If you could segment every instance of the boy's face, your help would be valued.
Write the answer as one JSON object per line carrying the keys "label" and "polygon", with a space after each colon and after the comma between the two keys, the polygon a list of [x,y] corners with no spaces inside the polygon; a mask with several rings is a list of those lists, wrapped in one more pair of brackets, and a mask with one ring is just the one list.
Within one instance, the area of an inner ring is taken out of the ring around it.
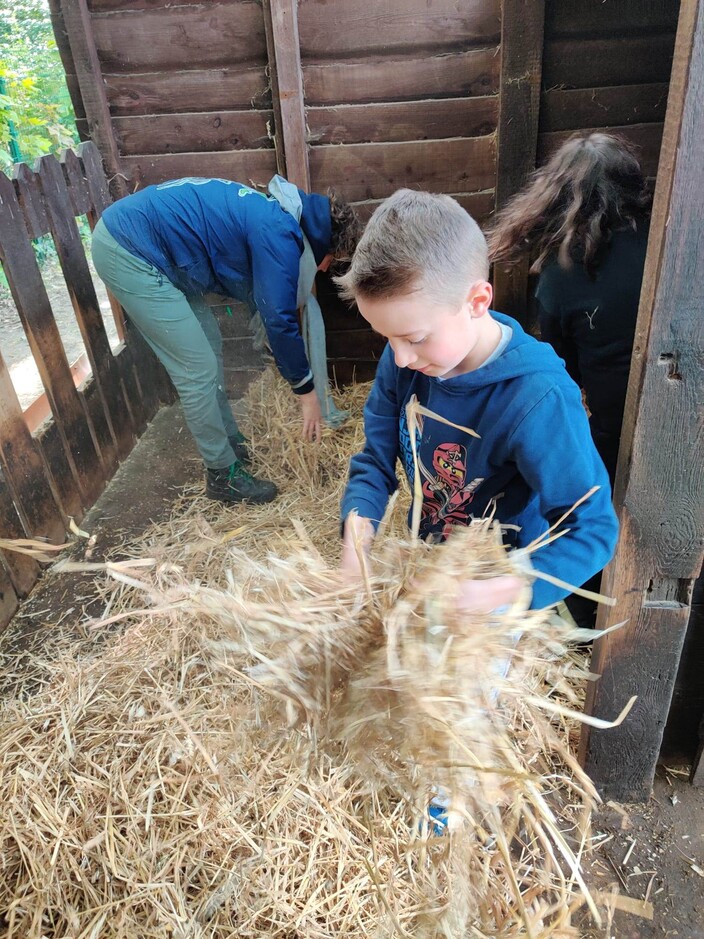
{"label": "boy's face", "polygon": [[482,364],[491,351],[493,330],[498,325],[487,315],[493,291],[487,282],[482,281],[472,285],[466,300],[458,307],[453,304],[437,304],[421,292],[381,299],[357,297],[357,303],[361,313],[375,331],[387,338],[394,353],[396,365],[400,368],[411,368],[433,377],[449,378],[472,370]]}

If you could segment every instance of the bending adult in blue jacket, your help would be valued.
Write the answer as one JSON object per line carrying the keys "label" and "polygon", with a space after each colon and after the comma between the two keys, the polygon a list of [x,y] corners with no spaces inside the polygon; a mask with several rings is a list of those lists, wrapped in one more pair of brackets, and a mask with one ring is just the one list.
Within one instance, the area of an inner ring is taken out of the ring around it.
{"label": "bending adult in blue jacket", "polygon": [[309,245],[318,268],[324,271],[333,259],[349,258],[354,248],[356,220],[351,208],[333,196],[299,193],[302,206],[300,222],[273,198],[240,183],[217,179],[186,178],[150,186],[121,200],[106,209],[93,234],[93,258],[96,270],[164,365],[180,397],[186,420],[206,466],[206,491],[210,497],[227,502],[267,502],[277,496],[274,483],[252,477],[245,468],[250,456],[228,402],[224,386],[222,339],[216,318],[204,296],[213,293],[242,300],[261,316],[277,367],[300,401],[305,439],[317,439],[321,429],[321,408],[299,326],[299,266]]}

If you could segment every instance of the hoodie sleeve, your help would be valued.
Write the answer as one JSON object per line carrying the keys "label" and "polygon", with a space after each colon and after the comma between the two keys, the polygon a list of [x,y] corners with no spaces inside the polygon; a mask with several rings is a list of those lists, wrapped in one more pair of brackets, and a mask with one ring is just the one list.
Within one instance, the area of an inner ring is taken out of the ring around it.
{"label": "hoodie sleeve", "polygon": [[304,394],[314,390],[313,378],[300,329],[297,308],[297,295],[300,260],[303,248],[302,238],[289,228],[263,224],[248,234],[248,243],[251,255],[254,301],[262,318],[277,368],[296,394]]}
{"label": "hoodie sleeve", "polygon": [[[586,414],[581,404],[578,389],[558,386],[549,390],[525,416],[512,434],[509,443],[510,451],[520,473],[538,497],[541,513],[551,526],[594,486],[600,487],[592,496],[571,512],[559,528],[568,530],[565,535],[531,555],[532,567],[578,588],[603,568],[612,557],[617,542],[618,524],[612,504],[608,475],[592,441]],[[532,607],[537,609],[553,605],[570,592],[536,577],[533,587]]]}
{"label": "hoodie sleeve", "polygon": [[376,528],[384,514],[389,499],[399,486],[395,470],[399,447],[399,406],[396,393],[395,368],[390,347],[387,346],[379,363],[374,383],[364,408],[365,447],[351,459],[348,483],[342,500],[341,511],[343,523],[352,510],[356,510],[360,516],[371,520]]}

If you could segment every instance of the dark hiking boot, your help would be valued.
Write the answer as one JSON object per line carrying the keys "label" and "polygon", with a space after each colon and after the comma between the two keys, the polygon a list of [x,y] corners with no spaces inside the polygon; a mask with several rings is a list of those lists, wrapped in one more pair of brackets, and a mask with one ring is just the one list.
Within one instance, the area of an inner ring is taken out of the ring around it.
{"label": "dark hiking boot", "polygon": [[236,459],[247,467],[252,466],[252,455],[246,438],[240,433],[227,438],[235,454]]}
{"label": "dark hiking boot", "polygon": [[236,503],[245,501],[257,504],[267,503],[275,499],[278,493],[277,487],[270,481],[255,478],[237,461],[229,467],[218,470],[207,469],[206,478],[206,493],[209,498],[219,501],[230,503]]}

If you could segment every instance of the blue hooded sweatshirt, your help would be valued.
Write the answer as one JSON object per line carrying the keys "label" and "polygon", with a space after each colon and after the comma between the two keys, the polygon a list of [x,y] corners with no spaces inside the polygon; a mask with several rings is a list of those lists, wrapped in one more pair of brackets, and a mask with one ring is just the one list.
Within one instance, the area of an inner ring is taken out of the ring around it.
{"label": "blue hooded sweatshirt", "polygon": [[185,178],[148,187],[111,205],[103,214],[104,223],[115,240],[126,250],[152,265],[189,298],[214,293],[244,301],[260,312],[278,368],[297,394],[312,391],[313,381],[298,322],[297,293],[300,259],[303,252],[302,229],[311,245],[317,264],[329,250],[331,238],[330,206],[328,197],[300,192],[303,208],[300,224],[272,198],[240,183],[218,179]]}
{"label": "blue hooded sweatshirt", "polygon": [[[531,555],[532,567],[574,586],[580,586],[609,562],[615,547],[618,529],[606,470],[594,446],[579,389],[551,347],[528,336],[514,319],[492,312],[493,318],[514,330],[510,342],[498,358],[473,371],[445,380],[396,366],[390,345],[384,349],[364,412],[366,440],[364,450],[352,458],[348,484],[342,502],[343,520],[352,510],[378,524],[397,485],[396,462],[399,457],[409,480],[413,484],[414,468],[405,405],[414,394],[423,406],[452,422],[477,432],[479,439],[425,416],[416,440],[422,476],[423,498],[420,536],[441,541],[453,527],[493,512],[505,529],[505,544],[521,548],[543,533],[595,485],[602,488],[574,510],[561,526],[570,532]],[[563,598],[569,591],[536,578],[533,587],[532,608],[544,608]]]}

